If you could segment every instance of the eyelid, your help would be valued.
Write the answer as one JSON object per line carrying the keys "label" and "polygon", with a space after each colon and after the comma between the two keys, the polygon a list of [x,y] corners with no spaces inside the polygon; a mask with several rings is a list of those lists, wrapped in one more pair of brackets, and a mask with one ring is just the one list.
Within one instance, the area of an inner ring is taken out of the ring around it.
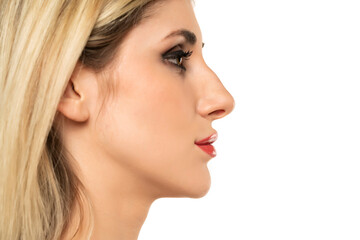
{"label": "eyelid", "polygon": [[178,51],[173,51],[163,55],[164,60],[165,59],[168,59],[178,57],[182,57],[186,59],[191,56],[192,52],[193,51],[176,50]]}
{"label": "eyelid", "polygon": [[[192,55],[192,51],[184,51],[182,47],[183,46],[177,45],[175,46],[162,55],[162,59],[165,60],[166,60],[172,64],[172,65],[181,69],[181,71],[186,71],[186,69],[184,65],[183,64],[184,61],[181,61],[180,64],[177,64],[172,61],[169,60],[172,60],[177,59],[188,60],[188,58]],[[172,51],[179,46],[180,50]]]}
{"label": "eyelid", "polygon": [[183,48],[182,44],[178,44],[176,45],[170,49],[168,50],[163,54],[162,55],[163,57],[172,51],[176,48],[178,47],[179,48],[182,50]]}

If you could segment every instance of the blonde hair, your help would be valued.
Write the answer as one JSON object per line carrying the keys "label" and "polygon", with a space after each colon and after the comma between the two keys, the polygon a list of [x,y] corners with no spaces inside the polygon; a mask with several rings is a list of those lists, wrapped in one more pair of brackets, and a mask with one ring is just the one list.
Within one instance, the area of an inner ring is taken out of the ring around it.
{"label": "blonde hair", "polygon": [[69,161],[70,155],[63,146],[59,128],[54,124],[57,114],[57,106],[64,92],[76,64],[80,61],[84,65],[100,71],[113,59],[114,49],[118,47],[127,32],[145,17],[144,13],[155,0],[55,0],[48,1],[38,0],[27,1],[23,0],[12,0],[10,1],[0,1],[0,164],[0,239],[59,239],[67,225],[75,202],[84,200],[81,194],[86,194]]}

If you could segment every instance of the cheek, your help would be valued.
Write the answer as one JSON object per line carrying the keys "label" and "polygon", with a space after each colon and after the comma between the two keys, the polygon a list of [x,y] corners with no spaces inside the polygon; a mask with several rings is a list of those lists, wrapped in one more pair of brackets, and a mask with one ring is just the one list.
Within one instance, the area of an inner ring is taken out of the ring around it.
{"label": "cheek", "polygon": [[122,96],[118,102],[119,109],[122,109],[123,114],[127,114],[136,128],[141,128],[144,132],[144,137],[149,136],[156,136],[160,137],[164,134],[164,137],[177,131],[185,131],[193,124],[194,116],[194,106],[190,92],[186,85],[184,80],[176,76],[176,72],[164,71],[164,66],[145,66],[135,71],[142,74],[135,75],[133,74],[127,78],[126,85],[119,89],[118,95]]}
{"label": "cheek", "polygon": [[140,75],[132,74],[121,78],[122,82],[117,90],[117,97],[110,103],[106,107],[105,115],[99,120],[102,127],[100,139],[108,154],[119,162],[128,166],[150,172],[162,171],[162,169],[179,169],[186,164],[185,159],[190,157],[189,153],[193,152],[195,111],[191,96],[182,79],[174,77],[173,75],[164,73],[153,68],[137,71],[143,73]]}

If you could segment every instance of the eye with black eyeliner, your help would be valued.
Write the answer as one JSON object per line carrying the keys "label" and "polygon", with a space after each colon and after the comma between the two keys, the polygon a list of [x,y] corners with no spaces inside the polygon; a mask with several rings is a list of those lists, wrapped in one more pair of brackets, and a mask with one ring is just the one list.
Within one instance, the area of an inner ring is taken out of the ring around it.
{"label": "eye with black eyeliner", "polygon": [[184,60],[188,60],[192,53],[192,51],[182,51],[184,50],[171,51],[175,48],[179,46],[176,46],[168,51],[162,55],[163,60],[164,60],[170,63],[184,71],[186,71],[186,67],[183,65],[184,61]]}

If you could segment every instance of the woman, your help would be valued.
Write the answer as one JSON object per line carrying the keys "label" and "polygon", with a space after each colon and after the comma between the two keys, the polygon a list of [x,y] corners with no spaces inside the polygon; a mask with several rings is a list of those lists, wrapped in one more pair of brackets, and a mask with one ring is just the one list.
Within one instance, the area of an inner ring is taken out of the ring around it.
{"label": "woman", "polygon": [[30,1],[13,0],[1,2],[0,81],[1,92],[0,111],[1,154],[0,185],[0,239],[136,239],[144,222],[151,204],[160,197],[183,197],[198,198],[203,196],[209,191],[210,179],[206,163],[217,154],[210,143],[216,140],[217,134],[211,126],[213,120],[222,118],[234,109],[234,100],[202,58],[202,39],[200,30],[194,14],[191,0],[78,0]]}

